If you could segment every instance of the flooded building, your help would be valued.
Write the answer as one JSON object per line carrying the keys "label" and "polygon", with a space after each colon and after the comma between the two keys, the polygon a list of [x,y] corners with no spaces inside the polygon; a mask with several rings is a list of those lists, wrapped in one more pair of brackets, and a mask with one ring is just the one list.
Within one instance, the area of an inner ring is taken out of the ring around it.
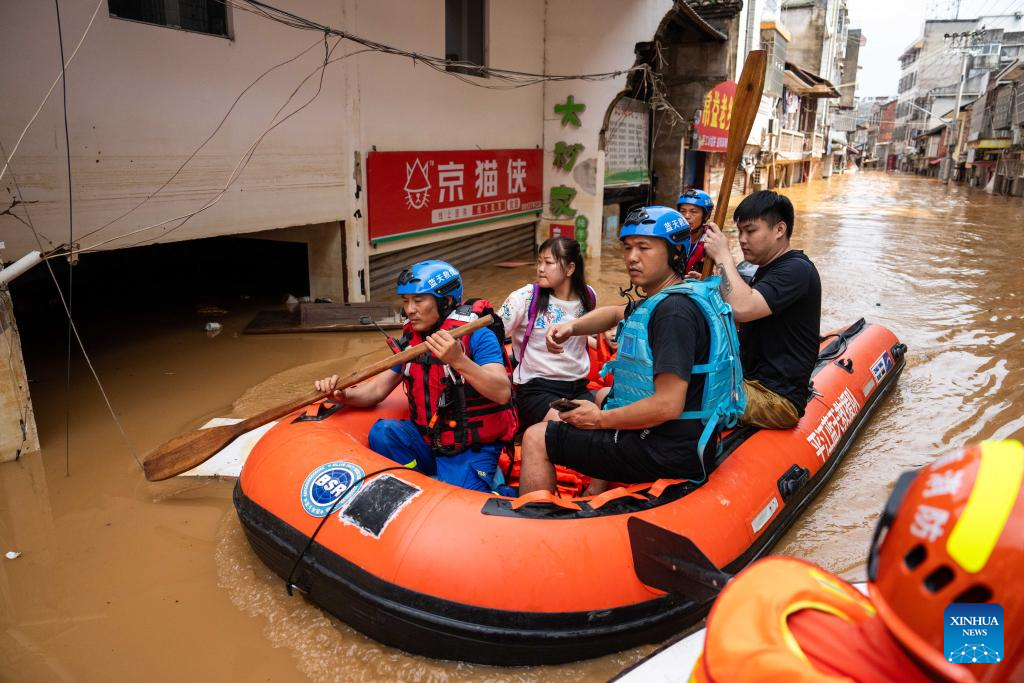
{"label": "flooded building", "polygon": [[[831,138],[836,114],[843,99],[842,90],[849,90],[848,106],[852,106],[859,46],[861,42],[860,31],[854,28],[853,37],[858,49],[849,52],[850,32],[845,0],[786,0],[782,4],[777,18],[762,23],[762,43],[774,58],[770,64],[765,93],[762,116],[755,124],[762,123],[760,148],[755,173],[759,187],[783,187],[832,174],[832,152],[846,155],[845,132],[841,144],[833,145]],[[843,71],[851,72],[846,83]]]}
{"label": "flooded building", "polygon": [[[267,290],[341,303],[389,300],[396,273],[410,262],[429,257],[448,259],[460,267],[526,257],[549,235],[571,235],[598,257],[603,227],[613,228],[630,205],[655,201],[671,203],[685,185],[716,190],[723,171],[725,137],[701,146],[697,123],[727,129],[730,98],[715,89],[737,80],[746,53],[761,46],[761,16],[777,11],[777,3],[649,0],[592,2],[584,13],[570,0],[493,3],[471,0],[420,3],[300,0],[283,13],[243,3],[143,2],[139,0],[104,0],[64,7],[60,19],[67,67],[62,80],[54,8],[37,4],[0,7],[0,38],[7,68],[0,78],[8,98],[0,119],[6,213],[0,214],[0,261],[9,264],[34,251],[67,270],[68,262],[104,264],[93,277],[108,278],[120,270],[148,270],[151,283],[162,277],[158,259],[179,266],[164,289],[190,285],[201,272],[223,282],[242,276]],[[736,191],[750,190],[762,133],[756,132]],[[23,415],[7,426],[19,441],[31,424]],[[27,389],[13,386],[8,393],[24,405]]]}
{"label": "flooded building", "polygon": [[860,158],[859,163],[861,167],[886,168],[887,151],[891,141],[895,100],[887,96],[876,97],[857,98],[854,111],[837,115],[837,121],[844,117],[852,118],[855,129],[853,145],[858,151]]}
{"label": "flooded building", "polygon": [[[1024,47],[1024,17],[1018,14],[986,15],[971,19],[935,19],[924,22],[921,36],[904,51],[900,58],[901,74],[894,137],[901,168],[908,170],[920,169],[927,164],[914,140],[924,132],[946,122],[943,115],[954,110],[962,71],[966,70],[961,102],[970,102],[986,91],[989,72],[1001,70],[1015,59]],[[956,48],[953,43],[954,34],[960,34],[961,40]],[[966,50],[968,56],[966,64],[961,61]]]}
{"label": "flooded building", "polygon": [[1015,61],[997,73],[992,73],[984,93],[968,107],[969,120],[964,147],[965,159],[965,178],[969,184],[985,187],[991,193],[1024,196],[1024,156],[1021,151],[1024,147],[1024,66],[1019,59]]}
{"label": "flooded building", "polygon": [[899,57],[901,73],[898,88],[898,100],[893,138],[894,151],[902,158],[905,167],[911,163],[907,160],[916,154],[915,138],[924,131],[940,123],[939,116],[952,107],[952,102],[935,104],[929,93],[934,89],[958,83],[960,73],[960,57],[947,44],[945,34],[958,33],[976,29],[976,20],[929,20],[925,22],[921,34]]}

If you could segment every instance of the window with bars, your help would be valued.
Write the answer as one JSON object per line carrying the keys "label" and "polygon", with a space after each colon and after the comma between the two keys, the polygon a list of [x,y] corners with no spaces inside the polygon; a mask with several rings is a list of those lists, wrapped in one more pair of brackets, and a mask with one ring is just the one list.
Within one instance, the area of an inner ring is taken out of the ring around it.
{"label": "window with bars", "polygon": [[479,76],[486,75],[480,67],[486,66],[485,55],[485,0],[445,0],[445,59],[453,61],[464,62],[466,65],[450,65],[446,67],[447,71]]}
{"label": "window with bars", "polygon": [[114,17],[218,36],[229,37],[226,3],[216,0],[108,0],[109,14]]}

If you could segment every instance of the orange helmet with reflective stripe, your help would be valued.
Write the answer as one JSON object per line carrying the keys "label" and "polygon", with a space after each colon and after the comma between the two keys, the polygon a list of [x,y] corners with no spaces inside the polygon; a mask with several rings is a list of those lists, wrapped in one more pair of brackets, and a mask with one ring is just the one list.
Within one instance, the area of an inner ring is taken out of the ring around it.
{"label": "orange helmet with reflective stripe", "polygon": [[[917,471],[904,473],[896,484],[875,531],[868,563],[869,593],[883,621],[903,646],[936,673],[951,681],[1024,680],[1024,591],[1019,580],[1024,570],[1024,448],[1019,441],[987,441],[944,456]],[[944,610],[950,603],[992,602],[1002,605],[1005,614],[1004,647],[998,664],[960,664],[948,662],[944,652]]]}

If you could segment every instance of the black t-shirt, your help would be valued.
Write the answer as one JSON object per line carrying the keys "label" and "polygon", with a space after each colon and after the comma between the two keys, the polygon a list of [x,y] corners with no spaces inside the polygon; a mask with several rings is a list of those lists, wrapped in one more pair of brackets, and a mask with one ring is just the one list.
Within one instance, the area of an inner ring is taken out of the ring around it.
{"label": "black t-shirt", "polygon": [[[709,362],[710,334],[707,322],[697,305],[686,294],[670,294],[655,307],[648,324],[648,338],[653,358],[653,374],[672,373],[689,382],[683,410],[695,411],[700,409],[706,377],[704,373],[691,375],[693,366]],[[693,465],[692,457],[695,453],[703,427],[699,420],[671,420],[649,430],[649,434],[644,437],[653,459],[668,466]],[[627,317],[636,306],[630,303],[626,310]],[[715,442],[713,437],[707,449],[710,453]]]}
{"label": "black t-shirt", "polygon": [[745,378],[760,381],[762,385],[792,402],[802,417],[807,400],[810,377],[818,358],[821,308],[821,282],[815,266],[801,250],[791,250],[770,263],[757,269],[750,286],[762,294],[772,314],[761,319],[741,324],[739,334],[742,364]]}

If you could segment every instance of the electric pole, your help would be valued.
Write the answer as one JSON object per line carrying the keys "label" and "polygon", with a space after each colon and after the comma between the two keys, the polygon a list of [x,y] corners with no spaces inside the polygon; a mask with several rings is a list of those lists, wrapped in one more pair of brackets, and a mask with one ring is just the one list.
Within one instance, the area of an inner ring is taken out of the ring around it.
{"label": "electric pole", "polygon": [[[964,85],[967,78],[967,69],[968,61],[972,54],[972,48],[976,45],[984,29],[952,34],[948,34],[944,36],[953,48],[961,54],[961,69],[956,101],[951,121],[947,123],[947,151],[945,167],[943,174],[943,184],[948,185],[951,179],[953,166],[953,153],[961,133],[959,123],[960,109]],[[956,6],[959,8],[959,1]]]}

